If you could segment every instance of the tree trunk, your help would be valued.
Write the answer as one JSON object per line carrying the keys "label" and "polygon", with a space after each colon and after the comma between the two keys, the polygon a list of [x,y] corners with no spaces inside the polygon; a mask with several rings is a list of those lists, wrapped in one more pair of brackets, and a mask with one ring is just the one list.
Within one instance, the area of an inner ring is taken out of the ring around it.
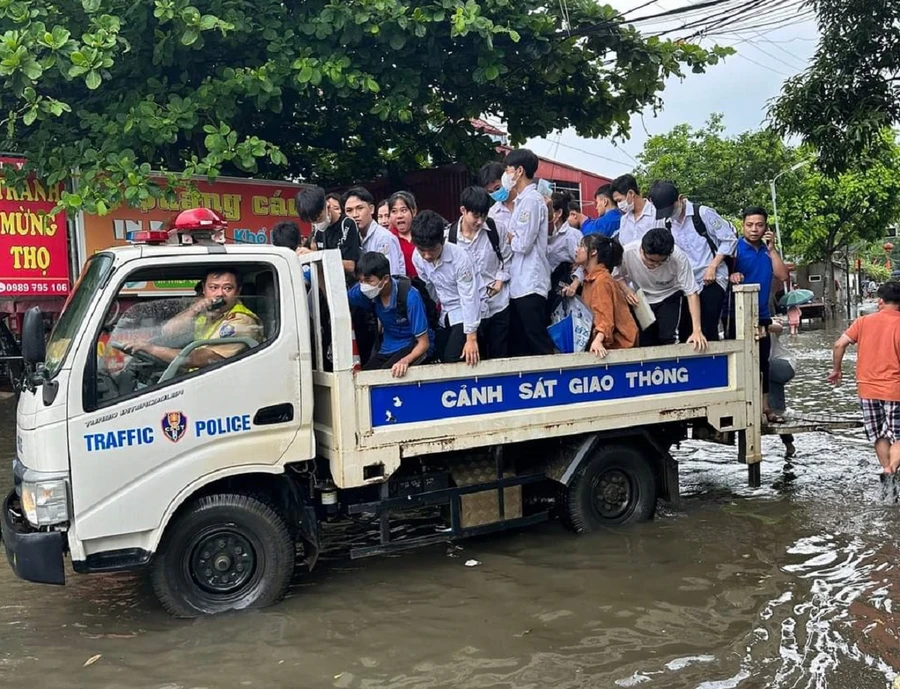
{"label": "tree trunk", "polygon": [[835,282],[833,258],[834,250],[825,253],[825,264],[824,277],[825,283],[823,291],[824,307],[824,312],[826,319],[835,318],[837,313],[837,294]]}

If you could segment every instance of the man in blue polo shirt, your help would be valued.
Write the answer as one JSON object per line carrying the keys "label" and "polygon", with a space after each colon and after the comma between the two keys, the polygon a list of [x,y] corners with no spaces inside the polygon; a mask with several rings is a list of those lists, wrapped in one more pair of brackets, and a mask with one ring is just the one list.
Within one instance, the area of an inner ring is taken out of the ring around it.
{"label": "man in blue polo shirt", "polygon": [[[773,277],[781,282],[789,280],[789,271],[782,258],[774,248],[775,236],[767,227],[768,215],[766,210],[757,206],[750,206],[743,212],[743,237],[738,240],[733,271],[730,277],[731,284],[759,284],[760,365],[762,377],[763,406],[767,419],[771,422],[782,421],[769,410],[767,401],[769,385],[769,358],[771,343],[768,333],[768,327],[771,323],[770,299]],[[733,339],[735,330],[734,317],[728,319],[728,337]]]}
{"label": "man in blue polo shirt", "polygon": [[356,270],[359,282],[349,289],[348,295],[351,306],[363,309],[372,309],[381,325],[382,334],[378,351],[371,356],[364,367],[365,370],[391,369],[393,377],[403,377],[410,366],[423,362],[433,349],[433,333],[429,327],[424,301],[418,291],[403,277],[391,277],[389,259],[380,252],[366,252],[359,260]]}
{"label": "man in blue polo shirt", "polygon": [[592,234],[600,234],[607,237],[612,237],[618,234],[622,214],[612,197],[612,184],[606,184],[599,187],[595,194],[595,205],[598,218],[589,218],[582,215],[580,228],[584,237]]}

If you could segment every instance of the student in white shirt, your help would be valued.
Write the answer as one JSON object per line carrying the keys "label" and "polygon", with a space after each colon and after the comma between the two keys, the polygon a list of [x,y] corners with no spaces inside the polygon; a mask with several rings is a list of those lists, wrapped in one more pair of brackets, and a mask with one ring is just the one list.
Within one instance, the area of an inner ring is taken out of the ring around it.
{"label": "student in white shirt", "polygon": [[548,245],[548,259],[551,271],[551,293],[557,292],[564,288],[564,295],[570,297],[575,295],[584,277],[584,270],[574,265],[577,249],[583,237],[581,231],[572,226],[568,221],[571,214],[577,207],[570,193],[557,191],[552,193],[551,200]]}
{"label": "student in white shirt", "polygon": [[454,244],[445,242],[446,221],[434,211],[426,210],[416,215],[412,223],[411,237],[415,250],[412,256],[414,267],[433,298],[441,303],[443,331],[436,334],[435,356],[445,363],[453,363],[464,359],[470,365],[475,366],[480,359],[477,335],[486,296],[486,289],[466,250]]}
{"label": "student in white shirt", "polygon": [[480,168],[477,177],[478,185],[487,191],[494,203],[490,210],[488,215],[494,222],[499,232],[504,235],[508,233],[516,194],[515,189],[508,189],[500,185],[505,168],[501,162],[490,162]]}
{"label": "student in white shirt", "polygon": [[[672,233],[675,243],[689,258],[700,290],[701,324],[704,336],[710,341],[719,341],[719,328],[726,292],[729,273],[725,258],[734,255],[737,245],[737,234],[735,228],[710,207],[692,204],[685,196],[681,195],[676,185],[667,181],[657,181],[652,186],[648,196],[656,208],[656,217],[665,221],[665,225]],[[691,326],[684,317],[681,326],[682,340]]]}
{"label": "student in white shirt", "polygon": [[701,330],[699,290],[689,259],[675,244],[670,231],[664,228],[655,228],[648,231],[640,241],[633,242],[624,248],[622,263],[619,267],[619,277],[624,281],[623,290],[627,301],[634,306],[638,303],[634,290],[641,289],[656,318],[656,322],[640,334],[640,346],[666,345],[678,342],[678,327],[680,322],[683,297],[687,299],[693,330],[687,341],[696,351],[706,350],[707,342]]}
{"label": "student in white shirt", "polygon": [[619,243],[624,246],[635,241],[641,240],[648,230],[659,226],[654,205],[640,194],[638,185],[633,175],[625,174],[617,178],[611,183],[612,191],[612,196],[622,214],[618,234]]}
{"label": "student in white shirt", "polygon": [[505,233],[500,233],[488,213],[492,205],[492,201],[487,191],[477,185],[465,189],[461,195],[460,218],[447,228],[446,239],[466,250],[480,276],[485,289],[486,299],[478,335],[481,356],[484,360],[508,357],[510,316],[509,299],[510,264],[512,255]]}
{"label": "student in white shirt", "polygon": [[349,189],[343,196],[342,201],[345,214],[356,222],[360,235],[362,253],[373,251],[385,255],[388,259],[392,276],[406,275],[406,263],[400,247],[398,238],[375,220],[374,215],[375,211],[374,198],[366,188],[360,186]]}
{"label": "student in white shirt", "polygon": [[512,356],[555,354],[555,348],[547,330],[546,302],[550,286],[550,267],[547,255],[548,233],[548,212],[545,200],[535,187],[534,178],[539,162],[537,156],[529,149],[518,149],[511,152],[505,160],[505,169],[501,182],[502,188],[516,191],[516,195],[507,235],[513,254],[511,265],[510,295],[511,311],[510,346]]}

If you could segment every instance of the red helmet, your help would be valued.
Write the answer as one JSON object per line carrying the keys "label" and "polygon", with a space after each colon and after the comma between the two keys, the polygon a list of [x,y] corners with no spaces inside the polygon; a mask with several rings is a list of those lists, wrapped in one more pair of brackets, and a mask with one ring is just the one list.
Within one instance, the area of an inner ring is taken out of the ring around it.
{"label": "red helmet", "polygon": [[212,232],[227,229],[227,222],[220,214],[213,210],[208,208],[195,208],[183,211],[177,215],[173,222],[172,229],[178,232],[205,231]]}

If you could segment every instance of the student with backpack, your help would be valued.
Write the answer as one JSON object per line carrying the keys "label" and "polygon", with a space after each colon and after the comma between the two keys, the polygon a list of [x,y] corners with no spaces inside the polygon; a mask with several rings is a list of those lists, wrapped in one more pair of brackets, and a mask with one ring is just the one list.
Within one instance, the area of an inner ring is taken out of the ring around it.
{"label": "student with backpack", "polygon": [[[735,252],[737,244],[737,234],[735,228],[714,210],[708,207],[694,204],[681,194],[675,184],[667,181],[656,181],[651,188],[649,197],[655,208],[657,220],[665,220],[665,225],[671,232],[676,245],[687,255],[700,289],[701,326],[704,337],[709,341],[719,341],[719,328],[729,277],[728,263]],[[685,341],[693,328],[684,308],[680,329],[680,340]]]}
{"label": "student with backpack", "polygon": [[433,349],[434,334],[428,322],[425,302],[419,292],[405,276],[391,276],[389,259],[381,252],[367,252],[362,255],[357,265],[357,276],[360,281],[350,289],[348,295],[351,306],[373,311],[381,325],[381,333],[377,348],[364,366],[364,370],[390,369],[394,377],[403,377],[410,366],[423,363]]}
{"label": "student with backpack", "polygon": [[510,274],[509,270],[512,253],[506,237],[500,234],[493,220],[488,215],[493,203],[489,194],[482,187],[472,186],[465,189],[461,196],[460,219],[448,226],[446,234],[447,242],[458,245],[467,252],[481,278],[485,290],[486,298],[478,333],[479,346],[482,359],[494,359],[508,356],[508,337],[510,322],[509,289]]}
{"label": "student with backpack", "polygon": [[486,298],[486,288],[467,251],[453,243],[446,241],[445,234],[447,221],[435,212],[426,210],[416,216],[412,224],[411,238],[416,250],[412,257],[412,262],[420,278],[424,281],[426,289],[441,306],[442,327],[436,347],[436,357],[445,363],[454,363],[464,359],[472,367],[480,361],[478,332]]}

